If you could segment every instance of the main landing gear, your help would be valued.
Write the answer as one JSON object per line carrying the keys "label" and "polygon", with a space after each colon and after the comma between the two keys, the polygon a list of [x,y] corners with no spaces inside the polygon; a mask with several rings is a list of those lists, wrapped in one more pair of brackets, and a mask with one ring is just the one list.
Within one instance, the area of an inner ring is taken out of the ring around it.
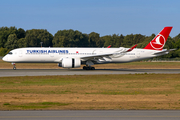
{"label": "main landing gear", "polygon": [[95,67],[87,66],[83,66],[83,70],[95,70]]}
{"label": "main landing gear", "polygon": [[17,70],[16,69],[15,63],[12,63],[13,67],[13,70]]}

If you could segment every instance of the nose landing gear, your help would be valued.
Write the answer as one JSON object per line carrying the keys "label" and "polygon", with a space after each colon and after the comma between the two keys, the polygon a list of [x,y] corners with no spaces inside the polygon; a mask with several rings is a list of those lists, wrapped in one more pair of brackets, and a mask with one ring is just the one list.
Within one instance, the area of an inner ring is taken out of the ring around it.
{"label": "nose landing gear", "polygon": [[12,63],[13,67],[13,70],[16,70],[16,66],[15,63]]}

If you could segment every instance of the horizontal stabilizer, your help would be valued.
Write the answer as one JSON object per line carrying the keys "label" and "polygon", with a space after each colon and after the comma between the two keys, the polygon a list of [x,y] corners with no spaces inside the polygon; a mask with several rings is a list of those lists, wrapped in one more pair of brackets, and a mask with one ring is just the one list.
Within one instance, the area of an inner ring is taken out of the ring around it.
{"label": "horizontal stabilizer", "polygon": [[177,50],[175,49],[170,49],[168,50],[162,51],[154,53],[154,55],[164,54],[168,53],[167,54],[171,51]]}

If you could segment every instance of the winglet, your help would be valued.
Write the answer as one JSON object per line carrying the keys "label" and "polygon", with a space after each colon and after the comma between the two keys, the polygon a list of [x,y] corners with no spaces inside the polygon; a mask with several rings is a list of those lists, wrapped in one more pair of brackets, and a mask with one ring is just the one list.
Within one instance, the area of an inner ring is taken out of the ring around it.
{"label": "winglet", "polygon": [[112,46],[110,45],[106,48],[110,48]]}
{"label": "winglet", "polygon": [[126,51],[127,52],[129,52],[133,50],[137,45],[138,44],[135,45]]}

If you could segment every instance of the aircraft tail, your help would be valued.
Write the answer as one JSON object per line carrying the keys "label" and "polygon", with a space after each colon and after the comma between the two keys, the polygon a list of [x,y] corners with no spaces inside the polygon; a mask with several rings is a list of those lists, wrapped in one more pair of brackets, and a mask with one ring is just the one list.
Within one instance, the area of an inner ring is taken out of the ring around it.
{"label": "aircraft tail", "polygon": [[157,50],[162,50],[165,44],[170,33],[172,29],[172,27],[164,27],[164,28],[150,43],[143,49]]}

